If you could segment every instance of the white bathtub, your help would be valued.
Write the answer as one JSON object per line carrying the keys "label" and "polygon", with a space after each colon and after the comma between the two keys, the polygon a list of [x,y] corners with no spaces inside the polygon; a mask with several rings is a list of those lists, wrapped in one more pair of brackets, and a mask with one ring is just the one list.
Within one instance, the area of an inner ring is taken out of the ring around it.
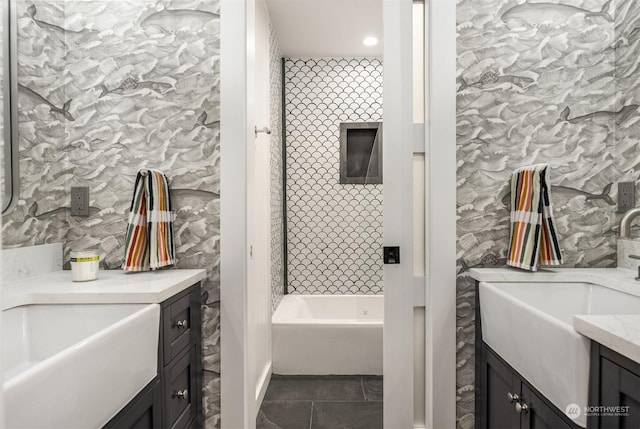
{"label": "white bathtub", "polygon": [[286,295],[276,310],[272,318],[273,340],[273,373],[278,374],[318,375],[339,374],[359,374],[382,375],[383,365],[383,295]]}

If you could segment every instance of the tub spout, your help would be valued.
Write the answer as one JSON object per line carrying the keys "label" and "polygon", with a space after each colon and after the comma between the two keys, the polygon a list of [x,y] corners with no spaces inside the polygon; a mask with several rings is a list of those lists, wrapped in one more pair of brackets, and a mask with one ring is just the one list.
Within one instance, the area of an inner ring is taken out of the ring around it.
{"label": "tub spout", "polygon": [[640,207],[636,207],[626,212],[622,218],[620,224],[620,238],[629,238],[630,234],[630,229],[631,223],[636,217],[640,216]]}

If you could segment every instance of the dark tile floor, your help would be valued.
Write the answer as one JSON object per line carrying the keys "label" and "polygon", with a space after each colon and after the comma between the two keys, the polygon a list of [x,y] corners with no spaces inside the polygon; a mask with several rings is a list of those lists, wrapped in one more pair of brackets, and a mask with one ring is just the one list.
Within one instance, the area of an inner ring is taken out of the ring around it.
{"label": "dark tile floor", "polygon": [[382,415],[383,411],[383,395],[382,376],[281,376],[273,375],[257,418],[257,429],[375,429],[383,427]]}

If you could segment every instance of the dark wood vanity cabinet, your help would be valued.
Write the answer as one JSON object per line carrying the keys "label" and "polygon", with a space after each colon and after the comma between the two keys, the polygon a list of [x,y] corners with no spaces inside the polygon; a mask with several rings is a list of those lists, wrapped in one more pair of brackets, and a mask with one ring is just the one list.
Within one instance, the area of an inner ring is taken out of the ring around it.
{"label": "dark wood vanity cabinet", "polygon": [[484,343],[480,347],[480,355],[476,362],[479,366],[476,372],[476,429],[575,429],[580,428],[554,406],[535,389],[518,373]]}
{"label": "dark wood vanity cabinet", "polygon": [[640,429],[640,363],[635,362],[597,343],[592,340],[590,370],[590,389],[589,404],[597,404],[601,407],[614,407],[607,409],[601,409],[588,415],[588,428],[603,429]]}
{"label": "dark wood vanity cabinet", "polygon": [[[480,347],[476,347],[478,369],[476,373],[476,429],[531,429],[535,428],[550,429],[576,429],[580,427],[549,402],[487,345],[480,340]],[[589,386],[589,412],[587,416],[587,429],[640,429],[640,364],[629,359],[597,343],[592,341]],[[521,407],[526,406],[526,411]]]}
{"label": "dark wood vanity cabinet", "polygon": [[527,404],[529,411],[521,416],[523,429],[577,429],[579,426],[567,418],[566,415],[555,407],[540,394],[528,386],[526,382],[522,382],[522,394],[523,402]]}
{"label": "dark wood vanity cabinet", "polygon": [[476,385],[481,386],[486,386],[486,389],[476,389],[476,428],[508,429],[520,427],[520,416],[515,412],[513,403],[509,399],[509,395],[521,395],[520,380],[515,376],[508,366],[487,349],[483,347],[481,351],[482,355],[480,361],[480,371],[476,371]]}
{"label": "dark wood vanity cabinet", "polygon": [[162,391],[158,376],[104,427],[109,428],[118,429],[122,428],[141,429],[150,429],[162,427]]}
{"label": "dark wood vanity cabinet", "polygon": [[170,429],[201,428],[203,424],[202,395],[202,364],[200,283],[198,283],[168,299],[161,304],[159,348],[158,353],[158,375],[126,406],[104,427],[110,429],[146,429],[165,428]]}
{"label": "dark wood vanity cabinet", "polygon": [[475,429],[580,429],[580,427],[549,401],[483,341],[482,336],[478,284],[476,281],[475,343]]}

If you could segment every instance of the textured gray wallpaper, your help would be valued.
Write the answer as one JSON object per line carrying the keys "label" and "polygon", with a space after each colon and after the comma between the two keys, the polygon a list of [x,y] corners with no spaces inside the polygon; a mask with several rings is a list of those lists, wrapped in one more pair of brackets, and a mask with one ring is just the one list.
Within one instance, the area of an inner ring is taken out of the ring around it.
{"label": "textured gray wallpaper", "polygon": [[[3,245],[22,246],[63,241],[66,263],[71,250],[91,248],[100,250],[105,269],[119,268],[124,250],[124,235],[135,175],[140,167],[151,167],[165,171],[171,182],[173,203],[177,213],[175,238],[179,268],[206,268],[208,273],[203,289],[204,378],[206,427],[220,427],[219,299],[219,2],[192,0],[169,1],[154,0],[141,2],[109,1],[36,1],[18,2],[18,56],[21,198],[15,210],[3,218]],[[70,186],[90,186],[90,217],[81,218],[68,215]]]}
{"label": "textured gray wallpaper", "polygon": [[382,219],[383,205],[382,185],[345,185],[339,183],[339,169],[340,153],[339,128],[340,122],[367,122],[382,121],[382,62],[378,59],[287,59],[285,63],[285,87],[287,179],[286,189],[288,265],[288,293],[335,294],[382,294],[382,256]]}
{"label": "textured gray wallpaper", "polygon": [[457,106],[457,245],[458,263],[457,296],[457,404],[458,428],[473,428],[474,283],[467,273],[469,266],[504,266],[509,237],[508,186],[511,173],[516,167],[545,161],[551,165],[551,195],[559,238],[567,266],[611,267],[615,265],[615,244],[618,216],[615,212],[616,182],[623,180],[636,181],[640,164],[640,125],[638,80],[639,10],[632,0],[609,2],[602,0],[566,0],[539,5],[506,0],[465,0],[457,3],[457,71],[458,83]]}
{"label": "textured gray wallpaper", "polygon": [[[617,167],[626,179],[637,182],[640,170],[640,118],[637,110],[640,103],[640,66],[638,60],[640,56],[640,4],[633,0],[616,0],[614,4],[616,8],[615,21],[615,42],[607,49],[613,49],[616,56],[616,99],[619,105],[628,106],[624,113],[616,115],[616,121],[620,122],[615,128],[615,145],[613,156]],[[638,237],[638,225],[632,228],[633,236]],[[636,201],[639,201],[640,189],[637,189]]]}
{"label": "textured gray wallpaper", "polygon": [[270,39],[269,43],[270,51],[270,127],[271,131],[270,140],[270,151],[271,231],[271,307],[273,313],[284,296],[284,219],[283,212],[284,204],[283,181],[282,102],[282,58],[278,41],[273,26],[270,26]]}

